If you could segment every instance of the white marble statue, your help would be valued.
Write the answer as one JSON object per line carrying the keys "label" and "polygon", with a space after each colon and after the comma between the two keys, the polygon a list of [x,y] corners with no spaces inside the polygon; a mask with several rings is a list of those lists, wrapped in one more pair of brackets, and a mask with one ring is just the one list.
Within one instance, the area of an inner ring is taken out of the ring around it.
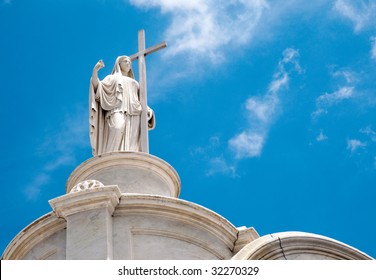
{"label": "white marble statue", "polygon": [[[101,81],[98,78],[98,70],[105,66],[102,60],[98,61],[93,70],[90,84],[89,103],[90,140],[94,156],[108,152],[121,151],[141,151],[140,136],[140,127],[141,113],[143,109],[140,100],[138,82],[134,79],[134,75],[131,66],[131,59],[126,56],[119,56],[116,61],[111,74],[107,76]],[[148,106],[147,110],[148,128],[152,130],[155,126],[155,120],[153,111]]]}

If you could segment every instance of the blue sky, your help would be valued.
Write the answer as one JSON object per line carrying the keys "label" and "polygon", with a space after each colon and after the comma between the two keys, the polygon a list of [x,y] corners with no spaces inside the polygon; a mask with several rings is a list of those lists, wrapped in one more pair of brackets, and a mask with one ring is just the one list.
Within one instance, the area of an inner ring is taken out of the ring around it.
{"label": "blue sky", "polygon": [[102,58],[107,66],[99,72],[100,78],[108,75],[117,56],[134,54],[137,49],[137,30],[145,29],[147,47],[165,40],[169,47],[147,57],[148,100],[156,115],[158,127],[149,133],[150,153],[170,163],[179,173],[182,183],[181,198],[202,205],[219,213],[236,226],[252,226],[262,235],[285,231],[302,231],[324,235],[346,243],[376,258],[376,3],[372,1],[329,0],[307,1],[240,0],[226,1],[119,0],[53,1],[0,0],[0,75],[2,103],[1,118],[2,176],[0,224],[0,251],[4,250],[13,237],[30,223],[51,210],[47,200],[64,194],[66,180],[77,165],[91,157],[91,149],[88,136],[88,90],[92,67]]}

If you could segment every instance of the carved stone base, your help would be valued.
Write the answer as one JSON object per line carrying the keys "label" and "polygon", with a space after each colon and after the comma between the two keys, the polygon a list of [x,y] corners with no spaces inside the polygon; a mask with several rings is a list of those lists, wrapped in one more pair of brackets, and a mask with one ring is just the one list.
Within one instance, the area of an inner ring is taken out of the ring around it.
{"label": "carved stone base", "polygon": [[146,153],[134,152],[113,152],[94,157],[84,162],[74,170],[68,179],[66,186],[66,192],[69,193],[75,185],[83,181],[90,180],[97,180],[106,185],[117,185],[122,193],[128,193],[151,194],[178,198],[180,191],[180,179],[176,171],[166,162],[156,157]]}

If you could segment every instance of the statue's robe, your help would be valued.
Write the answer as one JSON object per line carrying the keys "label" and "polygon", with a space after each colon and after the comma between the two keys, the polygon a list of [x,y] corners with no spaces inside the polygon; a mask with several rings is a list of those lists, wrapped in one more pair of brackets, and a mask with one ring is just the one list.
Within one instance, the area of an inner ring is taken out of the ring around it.
{"label": "statue's robe", "polygon": [[[142,107],[139,98],[139,84],[133,79],[123,75],[119,72],[107,76],[104,80],[100,81],[95,91],[91,80],[90,86],[89,101],[89,106],[90,140],[94,156],[107,152],[122,151],[141,151],[140,136],[140,122]],[[148,124],[149,129],[153,129],[155,125],[155,120],[154,115],[151,109],[147,108],[149,117]]]}

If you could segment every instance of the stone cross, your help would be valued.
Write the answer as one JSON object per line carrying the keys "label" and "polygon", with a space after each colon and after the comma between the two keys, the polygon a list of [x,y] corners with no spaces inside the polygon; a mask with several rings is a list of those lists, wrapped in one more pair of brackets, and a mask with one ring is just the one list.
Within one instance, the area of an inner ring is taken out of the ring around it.
{"label": "stone cross", "polygon": [[168,46],[165,41],[149,48],[145,49],[145,33],[143,29],[138,31],[138,52],[130,56],[131,61],[138,59],[139,82],[140,88],[139,92],[140,94],[140,102],[143,109],[141,115],[140,131],[141,151],[147,153],[149,152],[148,137],[148,131],[147,108],[147,94],[146,71],[146,65],[145,56],[149,54],[157,51]]}

